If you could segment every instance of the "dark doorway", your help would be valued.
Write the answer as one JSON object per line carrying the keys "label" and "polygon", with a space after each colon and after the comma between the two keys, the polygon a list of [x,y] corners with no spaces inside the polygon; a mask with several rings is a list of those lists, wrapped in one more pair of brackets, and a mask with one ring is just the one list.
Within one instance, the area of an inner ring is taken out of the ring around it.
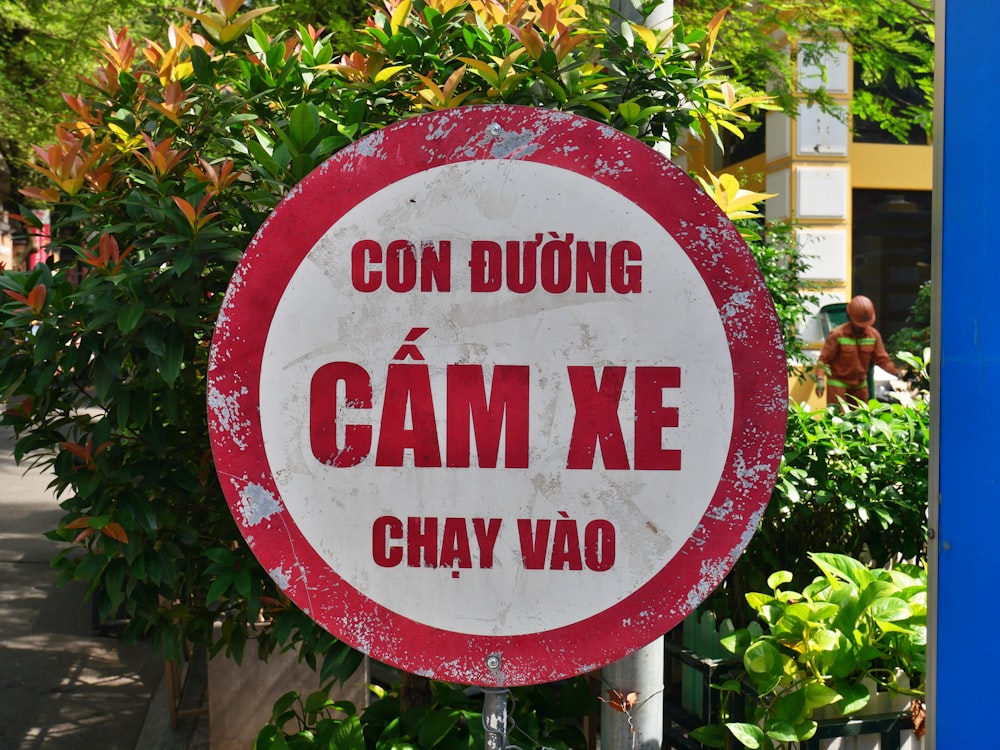
{"label": "dark doorway", "polygon": [[853,261],[852,294],[864,294],[874,301],[877,317],[876,326],[886,340],[902,328],[920,286],[930,278],[931,245],[931,192],[925,191],[855,190],[853,196]]}

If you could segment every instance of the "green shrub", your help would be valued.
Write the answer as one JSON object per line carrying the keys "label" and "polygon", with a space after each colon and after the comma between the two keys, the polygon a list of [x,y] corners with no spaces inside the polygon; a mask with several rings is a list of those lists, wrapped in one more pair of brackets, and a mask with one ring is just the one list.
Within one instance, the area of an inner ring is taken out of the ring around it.
{"label": "green shrub", "polygon": [[[45,181],[26,194],[53,207],[59,263],[0,275],[0,322],[7,333],[0,341],[0,397],[11,404],[2,421],[16,430],[16,458],[49,468],[65,515],[51,536],[65,545],[54,561],[64,578],[86,581],[104,616],[121,610],[128,616],[127,637],[153,636],[170,659],[180,659],[184,640],[210,644],[239,658],[251,638],[264,656],[280,644],[294,644],[312,666],[322,656],[322,678],[350,675],[360,656],[324,632],[283,596],[246,548],[223,498],[212,462],[205,415],[205,376],[210,340],[224,291],[248,241],[289,188],[342,146],[406,115],[481,101],[532,105],[581,113],[651,142],[703,126],[736,128],[741,109],[757,102],[715,75],[710,58],[716,30],[658,32],[608,17],[588,16],[582,5],[552,0],[504,5],[478,0],[402,0],[372,14],[356,48],[341,56],[326,33],[303,26],[269,38],[254,22],[266,9],[240,11],[236,2],[216,0],[217,13],[192,13],[196,26],[172,26],[163,40],[134,39],[125,31],[109,34],[87,96],[67,97],[69,119],[50,146],[38,147],[35,168]],[[221,639],[213,641],[213,623],[222,620]]]}
{"label": "green shrub", "polygon": [[927,375],[927,368],[930,356],[931,338],[931,305],[932,289],[931,282],[927,282],[920,287],[915,301],[909,312],[903,328],[893,335],[886,343],[888,350],[909,368],[906,379],[914,389],[925,392],[929,390],[929,381]]}
{"label": "green shrub", "polygon": [[[360,715],[354,704],[330,699],[330,684],[304,697],[291,691],[276,702],[270,721],[258,734],[253,750],[392,750],[396,748],[439,748],[443,750],[468,750],[486,745],[483,721],[483,695],[454,686],[436,682],[430,684],[427,705],[402,706],[398,695],[373,686],[377,700]],[[597,703],[584,680],[567,680],[554,685],[522,688],[517,691],[519,700],[508,703],[508,723],[511,744],[522,743],[559,750],[584,747],[588,741],[581,728],[584,717],[595,712]]]}
{"label": "green shrub", "polygon": [[930,346],[931,302],[932,287],[930,282],[925,282],[918,291],[917,297],[909,312],[903,328],[892,336],[887,343],[887,348],[893,352],[904,352],[919,353]]}
{"label": "green shrub", "polygon": [[927,532],[928,450],[929,404],[918,400],[910,405],[871,403],[850,411],[813,411],[798,405],[790,405],[785,450],[772,497],[757,532],[724,583],[706,603],[719,614],[745,624],[747,614],[743,601],[745,592],[763,590],[769,571],[788,570],[799,581],[811,576],[810,551],[848,554],[879,566],[902,560],[915,560],[925,555]]}
{"label": "green shrub", "polygon": [[815,304],[818,298],[814,293],[803,287],[801,277],[808,267],[808,260],[796,242],[793,223],[786,221],[775,221],[763,227],[760,233],[747,237],[747,243],[755,260],[764,271],[767,285],[775,306],[784,339],[785,353],[790,374],[800,370],[803,363],[811,361],[803,351],[803,340],[797,335],[802,322],[809,314],[811,304]]}

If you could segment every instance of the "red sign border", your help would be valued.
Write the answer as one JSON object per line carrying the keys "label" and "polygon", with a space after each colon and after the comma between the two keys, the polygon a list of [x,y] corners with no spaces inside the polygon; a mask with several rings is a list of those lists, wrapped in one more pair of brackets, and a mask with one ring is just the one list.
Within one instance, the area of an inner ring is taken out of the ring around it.
{"label": "red sign border", "polygon": [[[618,131],[571,114],[517,106],[489,105],[434,112],[401,121],[336,153],[290,192],[259,230],[235,272],[214,332],[208,377],[209,430],[216,467],[234,517],[260,563],[271,572],[293,558],[297,568],[279,582],[286,594],[323,627],[365,653],[410,672],[457,683],[490,686],[537,684],[589,672],[637,650],[677,624],[719,584],[747,544],[768,502],[783,449],[787,415],[787,382],[782,339],[770,295],[746,245],[729,220],[683,171],[656,151]],[[267,461],[259,418],[259,377],[270,320],[297,267],[319,238],[349,210],[395,181],[445,164],[491,159],[520,159],[569,170],[613,189],[650,215],[677,241],[699,271],[716,304],[728,341],[734,369],[734,425],[726,467],[701,522],[676,556],[648,582],[605,611],[571,625],[533,634],[499,637],[453,632],[422,624],[383,607],[342,579],[310,546],[283,505]],[[268,498],[269,512],[250,519],[245,511],[250,496]],[[491,655],[499,657],[499,667],[491,669],[486,660]]]}

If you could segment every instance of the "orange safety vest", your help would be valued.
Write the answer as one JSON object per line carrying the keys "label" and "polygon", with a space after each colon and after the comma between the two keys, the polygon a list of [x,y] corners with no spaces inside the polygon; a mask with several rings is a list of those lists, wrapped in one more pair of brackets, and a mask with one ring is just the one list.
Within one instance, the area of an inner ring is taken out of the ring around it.
{"label": "orange safety vest", "polygon": [[868,371],[872,361],[890,373],[895,375],[899,372],[887,352],[879,332],[874,327],[857,328],[848,322],[835,328],[827,338],[819,356],[817,368],[827,372],[829,384],[836,387],[855,388],[866,384]]}

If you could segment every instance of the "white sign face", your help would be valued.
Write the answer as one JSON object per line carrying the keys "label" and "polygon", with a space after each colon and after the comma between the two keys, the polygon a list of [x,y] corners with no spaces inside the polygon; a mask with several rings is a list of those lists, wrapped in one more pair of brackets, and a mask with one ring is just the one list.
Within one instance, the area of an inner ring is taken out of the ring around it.
{"label": "white sign face", "polygon": [[[267,457],[285,505],[310,544],[346,581],[386,608],[431,626],[483,635],[519,635],[537,632],[542,615],[549,627],[562,627],[600,613],[646,582],[676,554],[708,508],[716,487],[704,477],[721,475],[731,435],[733,390],[729,348],[713,300],[692,262],[663,228],[613,190],[577,174],[541,163],[493,160],[443,165],[396,182],[345,214],[309,251],[292,277],[269,328],[261,373],[261,424]],[[337,433],[336,446],[358,449],[357,464],[336,468],[327,448],[310,439],[311,427],[324,422]],[[664,385],[646,388],[641,408],[662,410],[649,430],[636,439],[637,371],[640,385],[650,372]],[[361,377],[372,392],[371,403],[352,409],[345,389]],[[515,603],[495,596],[517,574],[525,576]],[[601,539],[600,551],[586,551],[586,528]],[[390,261],[393,247],[405,248],[411,263]],[[654,455],[657,468],[636,467],[645,453]],[[347,438],[349,427],[366,426],[364,438]],[[494,407],[471,414],[478,397]],[[359,532],[371,540],[371,550],[358,546]],[[435,540],[428,546],[423,536],[436,525]],[[407,566],[412,554],[421,555],[421,567]],[[474,519],[493,520],[477,531]],[[412,330],[427,329],[407,345]]]}
{"label": "white sign face", "polygon": [[411,671],[458,682],[499,685],[538,682],[588,671],[643,645],[691,611],[731,567],[764,509],[782,447],[786,398],[783,359],[773,308],[738,233],[670,162],[625,136],[576,117],[512,107],[484,107],[413,119],[354,145],[308,178],[263,227],[233,281],[213,345],[209,403],[216,461],[233,511],[249,543],[277,583],[316,620],[360,649]]}

